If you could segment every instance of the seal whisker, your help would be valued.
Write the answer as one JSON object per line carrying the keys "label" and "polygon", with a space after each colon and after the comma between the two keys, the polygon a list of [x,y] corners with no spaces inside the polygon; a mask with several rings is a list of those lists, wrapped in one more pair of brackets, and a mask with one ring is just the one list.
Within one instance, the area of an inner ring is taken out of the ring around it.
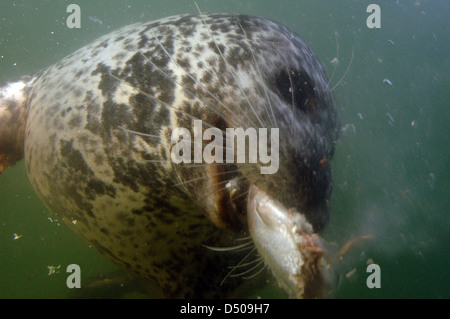
{"label": "seal whisker", "polygon": [[244,257],[242,259],[237,265],[233,267],[233,269],[229,272],[228,273],[223,279],[220,284],[221,287],[222,285],[229,276],[237,269],[236,267],[242,264],[252,253],[256,251],[256,247],[253,247],[251,251]]}
{"label": "seal whisker", "polygon": [[182,189],[186,194],[189,194],[189,190],[187,189],[186,185],[182,183],[183,178],[180,173],[180,169],[178,165],[172,165],[173,168],[175,173],[175,177],[177,181]]}
{"label": "seal whisker", "polygon": [[[245,190],[247,191],[243,191],[239,193],[239,194],[234,197],[234,199],[238,199],[238,198],[243,196],[247,196],[249,192],[249,189]],[[263,182],[260,184],[261,186],[262,187],[268,184],[268,182]]]}
{"label": "seal whisker", "polygon": [[250,236],[246,236],[244,237],[235,239],[235,241],[239,241],[252,240],[252,237]]}
{"label": "seal whisker", "polygon": [[[260,274],[263,270],[265,270],[267,266],[265,262],[263,261],[265,260],[260,261],[262,262],[263,266],[260,270],[253,274],[249,276],[247,276],[241,277],[244,279],[251,279],[255,277]],[[258,264],[261,265],[261,263]]]}
{"label": "seal whisker", "polygon": [[[120,126],[119,128],[128,133],[145,137],[155,138],[156,139],[165,140],[169,142],[172,140],[164,137],[136,131],[128,129],[125,128]],[[215,148],[225,150],[231,150],[231,148],[226,147],[218,145],[216,145]],[[196,166],[202,166],[207,165],[207,163],[203,163],[198,165]],[[229,165],[229,163],[217,163],[215,164]],[[202,145],[207,145],[210,143],[204,142],[203,141]],[[194,165],[191,165],[187,167],[191,167]],[[225,132],[221,131],[225,134],[227,133]],[[210,126],[216,128],[218,127]],[[183,167],[186,168],[186,167],[187,166]]]}
{"label": "seal whisker", "polygon": [[[203,14],[197,4],[197,3],[194,2],[197,8],[204,25],[206,27],[211,38],[222,59],[234,80],[234,81],[246,100],[252,111],[256,117],[258,121],[261,126],[259,127],[265,127],[256,111],[255,110],[253,106],[250,102],[247,95],[245,93],[243,89],[237,80],[235,74],[232,70],[232,68],[226,60],[223,54],[214,38],[210,28],[206,23]],[[251,124],[255,127],[256,127],[253,123]]]}
{"label": "seal whisker", "polygon": [[[231,274],[230,277],[239,277],[243,275],[247,274],[251,272],[260,266],[264,262],[261,257],[261,259],[257,264],[249,269],[239,273],[235,274]],[[237,266],[233,269],[235,269],[241,266]],[[252,278],[250,277],[245,277],[248,278]]]}
{"label": "seal whisker", "polygon": [[[214,145],[214,148],[226,151],[230,150],[231,151],[234,149],[226,146],[216,145]],[[208,125],[209,126],[212,128],[216,128],[223,132],[223,136],[224,134],[226,139],[227,133],[217,127]],[[202,141],[201,145],[204,146],[208,145],[212,142],[208,141]],[[193,143],[194,145],[196,144],[189,140],[184,141],[187,143],[189,143],[190,148],[191,147]],[[231,163],[214,163],[217,164],[227,164],[229,165]],[[200,165],[205,165],[209,163],[203,163]],[[168,140],[170,141],[169,138]],[[195,163],[198,164],[200,163]],[[232,136],[231,134],[230,136]]]}
{"label": "seal whisker", "polygon": [[[226,186],[219,189],[213,191],[207,194],[207,196],[209,196],[213,194],[218,193],[224,190],[228,190],[230,189]],[[211,185],[217,186],[215,185],[226,184],[229,182],[229,181],[230,180],[226,180],[224,181],[218,182]],[[241,178],[240,177],[237,183],[238,184],[243,182],[243,179]],[[236,198],[240,197],[238,196],[234,197]]]}
{"label": "seal whisker", "polygon": [[159,139],[163,139],[167,141],[170,141],[170,139],[165,138],[161,136],[154,135],[146,133],[139,132],[124,128],[124,127],[119,126],[119,128],[128,133],[129,133],[141,136],[153,138]]}
{"label": "seal whisker", "polygon": [[[184,165],[183,168],[198,168],[203,167],[207,165],[211,165],[208,163],[191,163],[188,165]],[[214,163],[214,165],[222,166],[226,165],[230,165],[230,163]]]}
{"label": "seal whisker", "polygon": [[218,247],[206,245],[202,245],[210,250],[220,252],[242,250],[244,247],[246,251],[246,249],[250,249],[252,247],[248,247],[254,244],[253,243],[252,241],[246,243],[234,246],[224,247]]}
{"label": "seal whisker", "polygon": [[[223,187],[219,189],[213,191],[207,194],[207,196],[214,195],[212,194],[218,193],[224,190],[225,190],[229,189],[225,186],[226,187]],[[228,180],[223,180],[225,181],[221,181],[213,184],[214,186],[226,184],[230,181]]]}
{"label": "seal whisker", "polygon": [[[289,68],[286,67],[286,71],[288,75],[290,83],[290,87],[292,103],[292,110],[294,118],[295,120],[295,106],[294,91],[294,87],[291,75]],[[305,103],[306,105],[306,100]]]}
{"label": "seal whisker", "polygon": [[352,47],[352,53],[350,61],[348,66],[346,70],[341,78],[331,89],[331,91],[335,91],[334,90],[342,81],[344,79],[352,64],[353,59],[354,55],[354,47]]}
{"label": "seal whisker", "polygon": [[249,192],[247,189],[246,191],[244,191],[234,197],[234,199],[237,199],[244,196],[247,196]]}
{"label": "seal whisker", "polygon": [[[202,176],[202,177],[192,179],[184,181],[182,183],[171,185],[174,186],[178,186],[187,184],[192,182],[197,181],[204,179],[208,179],[210,177],[206,176]],[[239,170],[235,170],[233,171],[229,171],[217,173],[213,175],[212,176],[212,177],[217,176],[233,173],[237,172],[241,172]]]}
{"label": "seal whisker", "polygon": [[231,269],[234,268],[242,268],[247,267],[256,263],[259,263],[262,259],[262,257],[260,256],[255,259],[255,260],[235,266],[229,266],[227,267]]}
{"label": "seal whisker", "polygon": [[[337,62],[336,64],[335,62],[333,71],[328,82],[328,87],[331,84],[336,70],[337,68]],[[338,60],[339,56],[339,45],[337,37],[337,33],[335,32],[336,49],[336,57]]]}

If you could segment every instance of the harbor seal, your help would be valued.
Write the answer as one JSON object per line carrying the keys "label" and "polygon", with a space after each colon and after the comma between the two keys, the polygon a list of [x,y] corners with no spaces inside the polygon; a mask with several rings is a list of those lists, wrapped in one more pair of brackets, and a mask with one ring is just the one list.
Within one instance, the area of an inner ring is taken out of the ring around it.
{"label": "harbor seal", "polygon": [[[226,297],[243,279],[234,273],[249,274],[268,266],[290,297],[321,297],[333,281],[323,242],[317,235],[329,221],[329,201],[332,189],[330,163],[338,136],[338,117],[334,99],[323,68],[313,51],[298,35],[282,25],[263,18],[231,14],[186,14],[123,27],[94,41],[53,65],[19,81],[2,86],[0,93],[0,171],[24,157],[31,184],[44,203],[72,229],[120,267],[155,284],[163,297]],[[261,174],[262,161],[210,163],[175,163],[171,156],[174,145],[171,133],[177,128],[185,128],[194,136],[194,120],[202,120],[201,132],[212,127],[225,134],[227,128],[278,128],[279,139],[269,142],[277,145],[279,170],[273,174]]]}

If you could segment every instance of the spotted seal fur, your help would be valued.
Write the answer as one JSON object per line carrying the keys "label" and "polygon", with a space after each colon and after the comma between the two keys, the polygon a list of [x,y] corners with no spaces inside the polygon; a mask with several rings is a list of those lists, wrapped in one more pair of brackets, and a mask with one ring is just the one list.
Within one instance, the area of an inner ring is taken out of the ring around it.
{"label": "spotted seal fur", "polygon": [[[322,66],[309,46],[296,34],[280,24],[263,18],[229,14],[186,14],[123,27],[94,41],[53,65],[28,78],[2,87],[0,105],[0,169],[12,165],[24,156],[31,183],[46,205],[72,229],[114,262],[130,272],[155,283],[165,297],[225,297],[240,280],[235,278],[222,281],[229,271],[227,267],[242,260],[249,253],[237,251],[234,257],[204,247],[231,245],[236,238],[248,236],[247,208],[249,188],[254,186],[289,209],[290,214],[305,216],[309,234],[318,233],[327,223],[331,185],[330,162],[338,135],[337,109]],[[279,160],[281,169],[274,175],[260,175],[260,164],[174,164],[170,159],[172,129],[179,127],[192,128],[192,119],[201,119],[206,127],[278,127],[280,133]],[[308,285],[316,285],[321,274],[317,261],[323,256],[319,253],[310,258],[308,274],[316,278],[305,280],[295,297],[317,297],[308,293]]]}

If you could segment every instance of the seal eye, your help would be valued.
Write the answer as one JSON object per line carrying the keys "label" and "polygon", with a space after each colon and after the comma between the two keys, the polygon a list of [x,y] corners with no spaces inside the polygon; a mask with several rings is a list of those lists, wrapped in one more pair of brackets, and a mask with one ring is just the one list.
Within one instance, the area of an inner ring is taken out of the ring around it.
{"label": "seal eye", "polygon": [[313,83],[307,74],[303,71],[299,71],[288,68],[282,68],[275,78],[275,83],[283,100],[289,105],[294,105],[299,110],[306,113],[313,112],[318,103],[316,94]]}

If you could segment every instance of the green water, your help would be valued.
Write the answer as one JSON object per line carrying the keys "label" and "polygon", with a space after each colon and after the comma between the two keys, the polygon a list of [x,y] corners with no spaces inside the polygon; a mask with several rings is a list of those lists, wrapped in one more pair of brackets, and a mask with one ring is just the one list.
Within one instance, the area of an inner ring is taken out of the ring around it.
{"label": "green water", "polygon": [[[327,240],[340,246],[354,236],[370,235],[372,239],[355,246],[337,266],[343,275],[339,287],[333,296],[337,298],[450,298],[449,144],[450,110],[449,106],[450,70],[450,1],[317,1],[198,1],[202,11],[224,11],[264,16],[287,25],[309,42],[331,75],[334,69],[330,61],[337,56],[340,62],[332,79],[333,84],[339,83],[335,91],[344,130],[333,161],[334,191],[332,202],[332,220],[323,235]],[[101,278],[117,268],[56,220],[36,196],[28,180],[23,162],[13,168],[6,170],[0,178],[0,298],[68,298],[65,268],[73,262],[81,266],[83,279],[92,277]],[[10,81],[50,65],[99,36],[126,24],[155,19],[169,15],[196,11],[193,1],[149,1],[0,1],[0,82]],[[80,30],[66,29],[67,5],[76,2],[82,9],[82,24]],[[381,289],[369,289],[366,285],[368,259],[381,266]],[[366,25],[368,3],[378,3],[381,8],[381,29],[368,29]],[[56,274],[49,275],[48,266],[60,266]],[[340,81],[350,63],[353,50],[353,60],[345,77]],[[382,83],[386,78],[393,84]],[[21,237],[14,240],[14,233]]]}

